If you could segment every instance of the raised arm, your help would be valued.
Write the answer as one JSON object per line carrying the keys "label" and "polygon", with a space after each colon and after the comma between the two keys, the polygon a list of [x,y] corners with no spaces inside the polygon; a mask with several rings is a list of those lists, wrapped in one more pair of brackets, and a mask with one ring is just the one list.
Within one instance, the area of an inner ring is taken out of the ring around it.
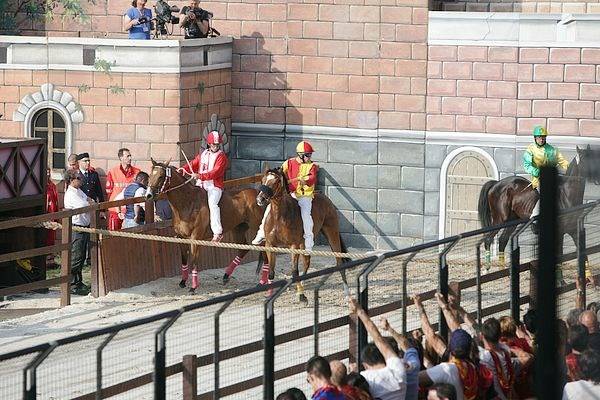
{"label": "raised arm", "polygon": [[448,303],[450,307],[458,312],[459,316],[463,319],[466,324],[472,328],[475,328],[476,321],[469,315],[463,307],[459,304],[454,296],[450,295],[449,298],[449,303]]}
{"label": "raised arm", "polygon": [[371,320],[367,313],[362,308],[354,298],[349,298],[349,308],[350,314],[355,314],[359,317],[366,329],[368,333],[373,339],[376,346],[386,360],[391,358],[398,357],[397,355],[389,344],[383,337],[376,326]]}
{"label": "raised arm", "polygon": [[401,350],[405,352],[411,347],[409,342],[404,335],[401,334],[394,329],[386,318],[380,318],[380,327],[384,330],[390,333],[395,340]]}
{"label": "raised arm", "polygon": [[444,298],[441,293],[434,293],[437,300],[438,304],[441,309],[446,320],[448,326],[451,331],[453,331],[460,328],[460,321],[456,317],[450,308],[448,304]]}
{"label": "raised arm", "polygon": [[427,341],[436,352],[439,356],[443,355],[446,350],[446,346],[443,340],[436,334],[431,325],[422,303],[419,296],[415,295],[413,298],[414,303],[417,308],[420,315],[421,324],[423,332]]}

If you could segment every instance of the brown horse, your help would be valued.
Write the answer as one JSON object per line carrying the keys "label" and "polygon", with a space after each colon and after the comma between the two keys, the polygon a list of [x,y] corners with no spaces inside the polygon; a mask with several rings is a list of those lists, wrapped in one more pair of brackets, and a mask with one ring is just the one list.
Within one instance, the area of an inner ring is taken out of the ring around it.
{"label": "brown horse", "polygon": [[[151,198],[156,194],[165,193],[173,212],[173,226],[177,236],[199,240],[210,240],[212,236],[210,225],[207,192],[203,189],[194,185],[179,173],[175,167],[164,163],[158,163],[152,159],[152,166],[146,198]],[[262,219],[264,209],[256,204],[255,199],[258,193],[256,189],[249,188],[241,190],[224,191],[219,204],[221,211],[221,221],[223,229],[223,233],[232,232],[234,243],[247,244],[247,233],[255,236]],[[194,293],[198,285],[197,280],[197,268],[201,247],[196,245],[190,245],[192,272],[192,286],[189,293]],[[225,283],[249,250],[238,250],[237,255],[227,268],[223,279]],[[187,268],[187,245],[182,245],[182,279],[179,285],[184,289],[188,277]]]}
{"label": "brown horse", "polygon": [[[482,228],[514,220],[530,218],[531,213],[539,197],[538,192],[532,188],[530,181],[520,176],[510,176],[497,181],[493,180],[485,183],[481,190],[478,205],[478,213]],[[577,155],[570,163],[565,176],[559,176],[559,188],[558,205],[559,209],[565,209],[583,204],[583,199],[585,188],[586,178],[590,176],[590,171],[592,159],[589,147],[585,150],[577,148]],[[568,220],[563,220],[560,225],[562,233],[559,237],[559,254],[562,254],[563,234],[569,234],[577,246],[577,216],[569,216]],[[517,227],[511,227],[503,230],[499,240],[500,262],[504,265],[504,252],[510,236]],[[486,261],[489,265],[491,242],[498,231],[491,231],[483,242],[486,250]]]}
{"label": "brown horse", "polygon": [[[283,171],[279,168],[267,170],[264,174],[256,201],[260,207],[270,203],[270,212],[266,218],[264,228],[267,247],[289,247],[293,249],[304,249],[303,225],[299,206],[297,202],[288,192],[288,181]],[[322,194],[316,193],[313,199],[312,214],[314,225],[313,231],[315,238],[320,231],[324,234],[333,252],[347,252],[339,230],[339,220],[337,211],[331,200]],[[267,252],[268,264],[263,267],[268,269],[268,279],[274,279],[274,274],[276,262],[276,253]],[[299,276],[298,267],[299,255],[293,254],[292,259],[292,274],[295,279]],[[308,302],[303,290],[303,286],[300,281],[296,286],[298,298],[301,302]],[[303,274],[306,274],[310,266],[310,256],[303,255]],[[338,266],[350,259],[344,258],[336,258]],[[341,273],[344,284],[344,291],[348,291],[345,274]],[[262,273],[267,272],[264,268]]]}

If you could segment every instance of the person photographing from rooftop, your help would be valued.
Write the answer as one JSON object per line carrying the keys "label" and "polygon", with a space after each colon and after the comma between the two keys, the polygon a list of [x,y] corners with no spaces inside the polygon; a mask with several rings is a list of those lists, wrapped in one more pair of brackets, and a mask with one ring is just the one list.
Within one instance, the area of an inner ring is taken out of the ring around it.
{"label": "person photographing from rooftop", "polygon": [[210,29],[209,22],[211,15],[209,12],[199,7],[199,0],[190,0],[189,5],[183,7],[181,11],[180,26],[185,32],[185,39],[203,38],[207,38]]}
{"label": "person photographing from rooftop", "polygon": [[147,0],[132,0],[132,7],[129,8],[124,15],[123,26],[123,30],[127,32],[129,39],[146,40],[150,40],[150,34],[152,27],[152,11],[148,8],[145,7]]}

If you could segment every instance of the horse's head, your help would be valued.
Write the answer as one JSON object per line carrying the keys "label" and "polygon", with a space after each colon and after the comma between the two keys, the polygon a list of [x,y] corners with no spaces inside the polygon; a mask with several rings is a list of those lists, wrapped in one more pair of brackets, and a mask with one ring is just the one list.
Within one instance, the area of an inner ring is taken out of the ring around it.
{"label": "horse's head", "polygon": [[149,181],[146,193],[146,199],[152,199],[155,194],[160,194],[168,183],[172,173],[170,165],[170,159],[165,163],[157,162],[151,158],[152,165],[152,169],[150,174]]}
{"label": "horse's head", "polygon": [[287,185],[285,175],[280,167],[276,169],[270,169],[264,172],[259,189],[259,193],[256,199],[258,205],[262,207],[269,203],[274,198],[281,197],[287,189]]}
{"label": "horse's head", "polygon": [[[592,149],[589,144],[586,148],[576,148],[577,153],[575,159],[569,166],[567,173],[567,175],[571,175],[575,172],[581,177],[588,179],[599,185],[600,183],[600,151],[596,149]],[[568,173],[573,169],[572,165],[575,161],[577,170],[572,172],[572,174]]]}

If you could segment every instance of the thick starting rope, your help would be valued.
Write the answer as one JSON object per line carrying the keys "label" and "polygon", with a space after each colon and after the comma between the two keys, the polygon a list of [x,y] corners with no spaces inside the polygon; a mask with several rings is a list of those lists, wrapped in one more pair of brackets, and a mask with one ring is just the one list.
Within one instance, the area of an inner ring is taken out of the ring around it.
{"label": "thick starting rope", "polygon": [[[189,239],[165,236],[121,231],[116,231],[94,228],[88,228],[76,226],[72,226],[73,231],[117,237],[122,237],[134,239],[138,239],[183,244],[197,245],[201,246],[241,250],[249,250],[302,255],[356,259],[370,256],[375,254],[374,252],[366,253],[347,253],[339,252],[314,250],[310,251],[298,249],[259,246],[248,244],[242,244],[222,242],[215,242],[204,240]],[[39,227],[55,230],[61,228],[61,224],[56,222],[51,221],[38,224]]]}

